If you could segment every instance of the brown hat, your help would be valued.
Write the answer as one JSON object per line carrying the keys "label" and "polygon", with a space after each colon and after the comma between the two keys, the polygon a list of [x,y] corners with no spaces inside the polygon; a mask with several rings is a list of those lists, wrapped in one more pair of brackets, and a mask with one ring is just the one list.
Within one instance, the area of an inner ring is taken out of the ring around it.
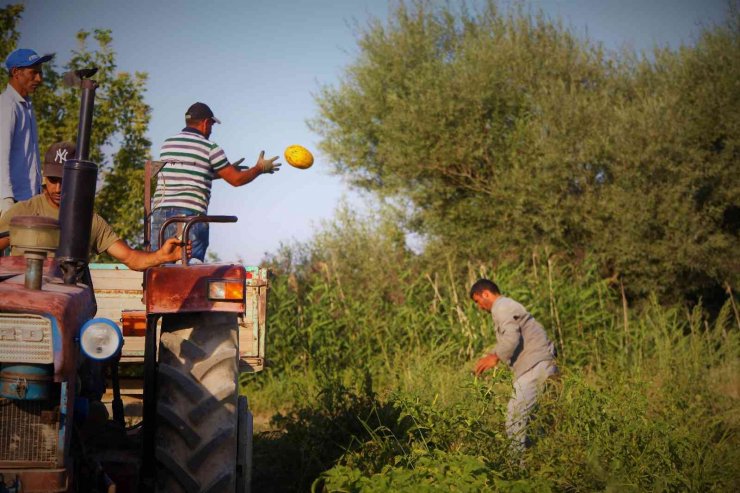
{"label": "brown hat", "polygon": [[75,157],[76,147],[74,143],[68,142],[57,142],[50,146],[45,155],[43,169],[43,175],[46,177],[62,177],[63,173],[64,162],[68,159],[72,159]]}

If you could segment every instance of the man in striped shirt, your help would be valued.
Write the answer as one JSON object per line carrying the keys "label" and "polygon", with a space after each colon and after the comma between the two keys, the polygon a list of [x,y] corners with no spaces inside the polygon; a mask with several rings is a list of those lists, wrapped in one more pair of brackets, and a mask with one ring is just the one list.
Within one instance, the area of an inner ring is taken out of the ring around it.
{"label": "man in striped shirt", "polygon": [[[220,122],[206,104],[197,102],[188,109],[185,116],[186,127],[178,134],[166,140],[160,150],[160,160],[166,163],[158,175],[157,185],[153,200],[152,225],[152,250],[158,249],[158,235],[164,221],[171,217],[180,215],[191,216],[207,214],[213,180],[221,178],[231,185],[237,187],[249,183],[261,174],[277,172],[282,164],[274,162],[279,158],[265,159],[263,150],[254,166],[243,170],[237,166],[243,159],[233,164],[229,162],[223,150],[215,143],[209,140],[213,125]],[[191,228],[192,258],[204,261],[209,237],[208,223],[197,223]],[[164,238],[175,236],[175,224],[168,227]]]}

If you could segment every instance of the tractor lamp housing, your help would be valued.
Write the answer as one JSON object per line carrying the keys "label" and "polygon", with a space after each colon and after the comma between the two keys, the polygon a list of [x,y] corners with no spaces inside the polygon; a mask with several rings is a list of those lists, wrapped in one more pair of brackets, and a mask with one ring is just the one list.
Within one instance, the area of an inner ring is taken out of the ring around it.
{"label": "tractor lamp housing", "polygon": [[243,301],[245,294],[245,284],[243,280],[210,280],[208,283],[208,296],[209,300],[220,301]]}
{"label": "tractor lamp housing", "polygon": [[121,349],[123,342],[123,338],[120,330],[116,323],[111,320],[104,318],[96,318],[90,320],[81,328],[79,339],[81,348],[85,356],[97,361],[104,361],[116,355]]}

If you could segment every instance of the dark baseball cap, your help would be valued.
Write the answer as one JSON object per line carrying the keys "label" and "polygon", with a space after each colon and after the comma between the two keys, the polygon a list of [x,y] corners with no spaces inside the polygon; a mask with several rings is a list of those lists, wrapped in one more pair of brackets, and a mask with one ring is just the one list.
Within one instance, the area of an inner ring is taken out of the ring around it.
{"label": "dark baseball cap", "polygon": [[17,49],[9,54],[5,61],[6,68],[9,70],[16,67],[25,68],[47,62],[55,56],[54,54],[48,54],[41,56],[38,55],[36,51],[29,49]]}
{"label": "dark baseball cap", "polygon": [[58,142],[51,145],[45,154],[43,166],[43,175],[46,177],[56,177],[61,178],[63,175],[64,161],[75,158],[76,146],[73,142]]}
{"label": "dark baseball cap", "polygon": [[200,102],[196,102],[188,108],[185,116],[189,119],[198,120],[210,119],[217,123],[221,124],[221,121],[215,117],[212,111],[209,106],[205,104]]}

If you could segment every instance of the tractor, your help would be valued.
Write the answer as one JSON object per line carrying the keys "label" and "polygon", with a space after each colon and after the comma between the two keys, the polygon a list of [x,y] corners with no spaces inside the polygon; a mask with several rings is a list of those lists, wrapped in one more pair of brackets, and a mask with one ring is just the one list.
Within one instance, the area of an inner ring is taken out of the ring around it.
{"label": "tractor", "polygon": [[[65,81],[82,89],[76,158],[65,162],[59,219],[15,216],[10,223],[11,246],[24,251],[24,256],[0,257],[0,492],[243,492],[250,491],[252,420],[246,397],[239,395],[239,371],[257,371],[263,367],[268,279],[266,270],[234,264],[190,264],[185,247],[179,263],[150,268],[138,278],[121,266],[108,269],[89,265],[89,244],[98,166],[88,160],[95,94],[94,69],[82,69],[65,76]],[[150,181],[161,163],[146,162],[145,245],[153,234],[159,234],[161,245],[166,225],[181,224],[184,239],[195,222],[237,222],[234,216],[175,217],[167,221],[161,231],[150,232]],[[121,381],[143,380],[140,420],[132,424],[123,405]]]}

